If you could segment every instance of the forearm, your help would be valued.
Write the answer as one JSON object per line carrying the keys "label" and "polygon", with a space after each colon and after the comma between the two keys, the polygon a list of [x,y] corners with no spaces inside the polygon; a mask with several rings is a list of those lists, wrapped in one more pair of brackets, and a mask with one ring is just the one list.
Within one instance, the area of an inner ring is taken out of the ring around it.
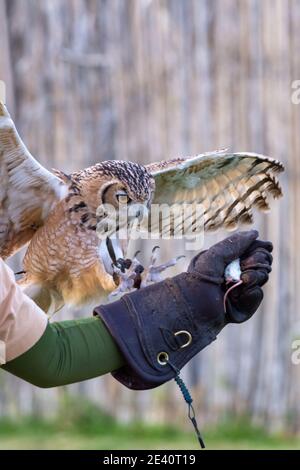
{"label": "forearm", "polygon": [[45,313],[28,297],[22,291],[22,290],[15,281],[14,273],[4,262],[0,257],[0,337],[1,345],[5,344],[5,348],[1,347],[0,365],[4,361],[6,362],[11,361],[25,352],[40,339],[47,326],[48,319]]}
{"label": "forearm", "polygon": [[124,360],[114,341],[104,325],[100,318],[91,318],[53,323],[48,325],[43,335],[35,345],[20,356],[4,365],[3,369],[37,386],[46,388],[65,385],[97,377],[116,370],[124,365]]}

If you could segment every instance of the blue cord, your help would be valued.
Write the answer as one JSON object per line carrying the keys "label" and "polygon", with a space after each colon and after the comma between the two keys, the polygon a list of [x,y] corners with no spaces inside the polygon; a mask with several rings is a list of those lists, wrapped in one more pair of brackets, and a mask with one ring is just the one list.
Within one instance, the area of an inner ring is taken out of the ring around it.
{"label": "blue cord", "polygon": [[188,405],[188,416],[193,425],[196,434],[201,447],[203,449],[205,448],[205,444],[202,437],[200,432],[198,426],[196,419],[195,412],[192,404],[193,400],[188,389],[186,385],[180,376],[180,372],[169,360],[168,363],[174,371],[175,371],[176,375],[174,379],[180,389],[181,392],[185,401]]}
{"label": "blue cord", "polygon": [[188,405],[192,403],[193,402],[193,398],[192,400],[190,393],[182,379],[179,375],[176,375],[174,380],[175,380],[180,389],[183,396],[185,400]]}

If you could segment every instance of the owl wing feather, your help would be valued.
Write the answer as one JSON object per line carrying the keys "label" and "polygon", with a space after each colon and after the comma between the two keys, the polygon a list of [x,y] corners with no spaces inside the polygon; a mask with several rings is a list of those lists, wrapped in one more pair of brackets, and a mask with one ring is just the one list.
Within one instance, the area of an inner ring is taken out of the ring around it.
{"label": "owl wing feather", "polygon": [[[195,224],[195,216],[197,205],[202,204],[202,222],[205,230],[215,230],[219,228],[235,229],[239,223],[251,223],[253,218],[252,209],[257,208],[265,212],[269,209],[268,198],[271,194],[276,199],[283,195],[275,174],[283,171],[284,167],[280,162],[262,155],[251,153],[226,153],[226,151],[218,151],[187,158],[179,158],[147,165],[147,169],[155,179],[156,187],[153,204],[161,204],[176,205],[180,208],[184,202],[191,204],[192,212],[190,219],[185,221],[184,229],[193,231]],[[178,213],[163,227],[174,234],[174,228],[181,229],[183,225],[185,216],[181,219]],[[152,230],[157,231],[158,225],[153,225]]]}
{"label": "owl wing feather", "polygon": [[6,258],[14,253],[30,240],[35,232],[43,223],[51,210],[60,199],[64,197],[67,191],[67,185],[59,178],[39,164],[29,152],[20,137],[5,105],[0,102],[0,179],[1,183],[0,190],[0,256]]}

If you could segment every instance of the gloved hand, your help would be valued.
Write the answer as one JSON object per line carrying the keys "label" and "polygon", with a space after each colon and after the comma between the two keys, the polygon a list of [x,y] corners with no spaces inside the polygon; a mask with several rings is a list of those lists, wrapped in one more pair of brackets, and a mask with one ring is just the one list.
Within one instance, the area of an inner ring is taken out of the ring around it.
{"label": "gloved hand", "polygon": [[[227,318],[228,322],[240,323],[249,319],[255,312],[258,308],[263,298],[263,292],[261,288],[268,280],[273,260],[271,253],[273,250],[272,242],[257,240],[258,232],[254,230],[250,232],[242,232],[236,233],[213,246],[209,250],[202,252],[193,258],[188,269],[189,273],[197,273],[201,279],[223,285],[224,293],[230,286],[226,286],[224,282],[224,272],[226,267],[233,259],[240,258],[242,284],[231,291],[227,299]],[[249,246],[249,241],[253,237],[251,244]],[[239,253],[243,255],[234,257]]]}
{"label": "gloved hand", "polygon": [[272,266],[273,258],[271,254],[273,247],[272,243],[267,241],[256,240],[242,256],[240,261],[242,273],[241,278],[244,283],[231,291],[228,297],[227,306],[227,310],[228,318],[230,322],[240,323],[246,321],[255,313],[263,299],[263,293],[262,286],[269,280],[269,274],[272,270]]}
{"label": "gloved hand", "polygon": [[[261,285],[266,282],[271,268],[272,258],[270,254],[271,246],[268,242],[257,241],[258,232],[253,230],[246,232],[238,232],[196,256],[192,261],[187,272],[123,296],[120,300],[111,304],[97,307],[94,313],[100,316],[118,345],[128,364],[112,374],[114,377],[128,387],[134,389],[147,389],[155,387],[171,379],[191,358],[214,340],[227,323],[244,321],[252,315],[259,305],[262,299]],[[227,314],[224,309],[224,297],[227,288],[224,277],[225,267],[238,257],[241,261],[243,284],[229,293]]]}

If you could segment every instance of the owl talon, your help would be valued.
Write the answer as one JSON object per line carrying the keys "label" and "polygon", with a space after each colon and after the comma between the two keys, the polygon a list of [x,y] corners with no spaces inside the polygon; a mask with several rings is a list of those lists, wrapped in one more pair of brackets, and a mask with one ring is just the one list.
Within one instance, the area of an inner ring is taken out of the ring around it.
{"label": "owl talon", "polygon": [[120,258],[116,261],[115,266],[113,263],[113,267],[114,269],[114,265],[117,269],[120,269],[122,273],[123,273],[131,267],[132,263],[133,262],[129,259],[124,259]]}
{"label": "owl talon", "polygon": [[186,256],[182,255],[173,258],[167,262],[160,265],[156,265],[158,254],[159,246],[155,246],[152,251],[149,268],[145,269],[140,263],[136,256],[141,252],[136,252],[132,260],[126,259],[118,259],[113,265],[114,274],[117,278],[119,283],[118,287],[109,295],[109,300],[111,300],[115,297],[147,286],[154,283],[162,281],[163,279],[162,273],[167,269],[176,265],[179,260]]}
{"label": "owl talon", "polygon": [[142,288],[154,283],[159,282],[163,280],[162,273],[167,269],[176,265],[179,260],[186,256],[183,255],[178,256],[171,259],[167,262],[160,265],[156,265],[157,260],[158,256],[157,250],[161,249],[159,246],[155,246],[152,251],[149,268],[145,270],[145,273],[141,276],[142,278],[140,286]]}
{"label": "owl talon", "polygon": [[113,277],[115,282],[118,281],[118,285],[116,289],[109,294],[108,299],[111,300],[121,294],[123,294],[132,290],[134,290],[134,280],[135,276],[133,272],[128,273],[128,274],[124,272],[119,268],[115,266],[113,266],[114,273]]}
{"label": "owl talon", "polygon": [[116,289],[112,292],[111,292],[108,297],[110,301],[115,297],[132,291],[140,287],[141,283],[141,274],[144,270],[143,266],[140,263],[137,258],[139,251],[135,253],[135,254],[132,260],[128,259],[119,259],[114,263],[112,264],[113,272],[113,277],[115,281],[118,285]]}

